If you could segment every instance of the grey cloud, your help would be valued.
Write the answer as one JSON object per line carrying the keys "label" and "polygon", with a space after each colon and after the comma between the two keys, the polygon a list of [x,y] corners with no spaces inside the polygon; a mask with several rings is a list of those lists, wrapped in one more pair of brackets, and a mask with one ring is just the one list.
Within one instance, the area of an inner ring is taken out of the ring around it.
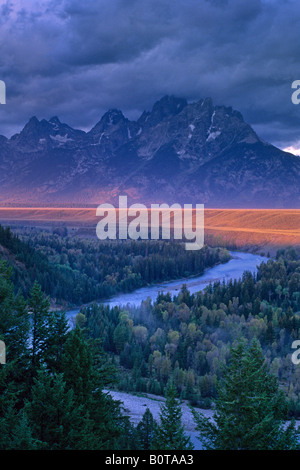
{"label": "grey cloud", "polygon": [[48,118],[55,114],[73,126],[89,129],[109,107],[119,107],[129,118],[136,118],[164,94],[175,94],[193,101],[210,95],[216,104],[231,105],[242,112],[245,118],[264,139],[285,147],[300,140],[299,131],[300,108],[291,103],[291,82],[300,78],[297,60],[300,47],[299,28],[300,12],[297,0],[253,0],[249,2],[241,0],[109,0],[87,1],[71,0],[39,2],[31,0],[18,8],[9,2],[2,6],[0,40],[3,52],[0,61],[0,79],[7,81],[8,97],[6,108],[1,108],[0,133],[12,133],[21,128],[31,115]]}

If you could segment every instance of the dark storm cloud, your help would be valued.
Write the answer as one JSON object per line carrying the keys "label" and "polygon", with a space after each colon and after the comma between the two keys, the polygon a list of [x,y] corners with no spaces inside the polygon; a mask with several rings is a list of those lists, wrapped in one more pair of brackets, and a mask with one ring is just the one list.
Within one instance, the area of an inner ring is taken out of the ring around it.
{"label": "dark storm cloud", "polygon": [[26,1],[4,2],[0,8],[0,42],[1,46],[0,77],[7,85],[7,105],[0,108],[0,132],[7,135],[19,130],[32,114],[40,118],[56,115],[73,126],[89,129],[109,107],[119,107],[129,118],[137,118],[144,109],[149,109],[163,94],[175,94],[193,101],[210,95],[216,104],[231,105],[242,112],[245,118],[264,139],[284,147],[299,142],[300,108],[291,103],[291,82],[300,78],[298,61],[300,46],[299,30],[300,12],[298,0],[253,0],[249,3],[242,0],[100,0]]}

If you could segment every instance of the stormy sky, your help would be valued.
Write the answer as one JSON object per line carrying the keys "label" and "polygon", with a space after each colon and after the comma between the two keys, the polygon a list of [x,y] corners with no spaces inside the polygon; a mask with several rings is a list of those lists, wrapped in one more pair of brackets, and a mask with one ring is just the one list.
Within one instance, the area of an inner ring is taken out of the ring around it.
{"label": "stormy sky", "polygon": [[129,119],[137,119],[144,110],[150,110],[154,102],[166,94],[183,97],[192,102],[210,95],[215,104],[232,106],[240,111],[260,137],[282,148],[293,146],[295,150],[300,148],[300,105],[294,105],[291,100],[293,80],[300,80],[300,0],[161,0],[26,0],[0,1],[0,79],[5,81],[7,88],[7,105],[0,105],[0,133],[8,137],[21,130],[31,116],[48,119],[56,115],[63,121],[74,127],[89,130],[109,108],[120,108]]}

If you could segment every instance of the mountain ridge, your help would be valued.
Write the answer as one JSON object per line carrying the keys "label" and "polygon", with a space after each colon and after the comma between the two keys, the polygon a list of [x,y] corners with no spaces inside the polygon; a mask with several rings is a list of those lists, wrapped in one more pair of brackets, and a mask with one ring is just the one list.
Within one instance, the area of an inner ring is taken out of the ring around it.
{"label": "mountain ridge", "polygon": [[87,132],[71,127],[54,116],[49,120],[32,117],[20,132],[9,139],[0,136],[0,204],[69,204],[87,205],[105,202],[116,202],[118,195],[127,195],[130,202],[151,203],[204,203],[207,207],[300,208],[300,157],[285,152],[262,140],[244,119],[241,113],[228,106],[215,106],[211,98],[205,98],[190,104],[185,99],[166,95],[154,104],[151,111],[144,111],[136,121],[131,121],[118,109],[109,109],[94,126]]}

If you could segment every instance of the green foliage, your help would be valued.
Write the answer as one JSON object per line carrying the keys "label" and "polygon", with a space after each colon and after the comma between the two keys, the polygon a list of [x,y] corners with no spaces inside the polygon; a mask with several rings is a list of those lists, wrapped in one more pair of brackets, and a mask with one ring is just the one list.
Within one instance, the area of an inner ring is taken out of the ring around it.
{"label": "green foliage", "polygon": [[[227,259],[226,250],[205,248],[193,254],[185,252],[180,244],[138,242],[118,243],[75,239],[57,233],[50,236],[34,233],[22,241],[0,226],[0,244],[8,250],[7,262],[0,261],[0,337],[7,345],[7,364],[0,367],[0,449],[135,449],[164,444],[166,449],[189,446],[181,424],[180,406],[176,395],[206,409],[219,400],[219,409],[224,411],[230,399],[238,394],[243,401],[241,405],[245,419],[235,420],[243,429],[244,440],[234,433],[226,419],[220,421],[227,433],[221,445],[254,447],[259,440],[261,448],[268,444],[263,434],[269,431],[268,445],[277,449],[293,448],[295,435],[293,422],[284,433],[282,424],[287,415],[286,404],[274,378],[270,379],[265,365],[278,377],[282,391],[288,399],[289,416],[300,417],[300,370],[293,365],[290,358],[292,341],[299,338],[300,291],[299,286],[300,256],[296,249],[280,250],[276,259],[260,266],[256,276],[246,272],[241,280],[226,283],[216,282],[198,294],[191,294],[184,286],[173,299],[169,294],[160,294],[153,304],[147,299],[139,308],[120,309],[94,304],[84,308],[77,317],[77,327],[70,332],[64,313],[49,311],[50,302],[44,291],[53,298],[77,302],[107,297],[119,291],[131,290],[144,284],[200,272],[207,267]],[[136,430],[122,411],[120,404],[103,391],[116,379],[118,387],[126,391],[147,392],[161,395],[171,377],[174,387],[162,412],[159,432],[148,412]],[[224,376],[224,368],[232,357],[231,348],[240,339],[244,340],[243,360],[232,372],[235,379],[225,393],[218,385]],[[259,340],[263,354],[252,346],[252,356],[245,352],[254,338]],[[248,403],[241,382],[246,383],[252,395],[260,399]],[[171,441],[170,428],[176,439]],[[211,440],[208,445],[220,445]],[[247,432],[249,422],[253,427]]]}
{"label": "green foliage", "polygon": [[231,349],[231,359],[220,387],[218,397],[215,405],[214,422],[192,409],[200,440],[207,449],[228,450],[291,450],[300,448],[294,421],[285,430],[284,423],[287,412],[287,404],[283,393],[279,389],[276,377],[270,375],[257,340],[253,340],[251,346],[247,348],[244,343],[239,343],[236,347]]}
{"label": "green foliage", "polygon": [[176,398],[176,387],[170,382],[169,382],[166,389],[166,402],[161,406],[160,423],[155,428],[151,446],[152,450],[191,450],[194,448],[189,437],[185,434],[183,425],[181,421],[182,415],[180,404]]}
{"label": "green foliage", "polygon": [[65,315],[58,312],[49,312],[49,300],[43,293],[39,284],[35,282],[27,302],[14,294],[14,286],[10,280],[10,270],[2,263],[0,269],[0,337],[7,343],[8,362],[0,367],[0,449],[28,450],[33,449],[63,450],[68,449],[121,449],[133,444],[123,434],[130,424],[127,418],[123,416],[120,403],[115,401],[103,391],[103,387],[112,381],[113,370],[98,341],[87,340],[82,330],[78,327],[69,332]]}
{"label": "green foliage", "polygon": [[21,358],[27,349],[27,345],[29,334],[29,317],[26,310],[26,305],[23,297],[18,292],[17,296],[14,291],[14,286],[10,279],[12,270],[8,267],[7,263],[0,259],[0,339],[2,337],[6,343],[7,347],[7,360],[14,358]]}
{"label": "green foliage", "polygon": [[151,448],[152,442],[157,424],[154,419],[152,414],[148,407],[143,415],[142,420],[138,423],[137,428],[137,440],[142,450],[150,450]]}
{"label": "green foliage", "polygon": [[38,439],[41,448],[55,450],[84,448],[83,443],[86,443],[86,439],[89,429],[89,423],[83,406],[76,406],[74,390],[66,386],[63,374],[57,374],[49,375],[45,370],[40,369],[37,374],[31,392],[31,400],[25,403],[25,410],[30,422],[33,435]]}
{"label": "green foliage", "polygon": [[291,361],[292,350],[291,345],[294,340],[299,338],[300,328],[298,285],[294,284],[295,276],[300,270],[299,254],[294,250],[291,256],[288,249],[286,254],[282,251],[276,261],[271,260],[259,266],[257,276],[246,271],[240,280],[231,281],[227,284],[218,281],[196,294],[190,294],[185,285],[173,299],[169,293],[160,293],[153,304],[147,300],[139,307],[127,307],[126,315],[117,307],[111,308],[100,305],[92,305],[81,310],[86,319],[85,325],[91,338],[101,337],[103,341],[103,348],[110,354],[116,355],[121,367],[118,386],[122,391],[147,392],[161,395],[170,375],[181,398],[189,400],[194,405],[209,409],[218,395],[217,384],[223,373],[223,367],[229,361],[230,349],[237,339],[243,338],[249,344],[253,338],[258,338],[270,369],[279,379],[283,390],[289,401],[289,417],[300,417],[300,380],[299,369]]}
{"label": "green foliage", "polygon": [[12,233],[9,228],[0,227],[0,244],[8,250],[7,260],[13,268],[13,282],[27,296],[35,280],[41,285],[42,290],[54,300],[76,305],[107,298],[119,292],[128,292],[148,284],[195,274],[201,274],[205,269],[218,263],[227,261],[230,257],[227,250],[218,248],[210,249],[206,246],[201,250],[186,252],[183,242],[170,243],[162,241],[101,241],[92,238],[68,237],[66,231],[56,230],[52,233],[33,230],[21,232],[20,238]]}

